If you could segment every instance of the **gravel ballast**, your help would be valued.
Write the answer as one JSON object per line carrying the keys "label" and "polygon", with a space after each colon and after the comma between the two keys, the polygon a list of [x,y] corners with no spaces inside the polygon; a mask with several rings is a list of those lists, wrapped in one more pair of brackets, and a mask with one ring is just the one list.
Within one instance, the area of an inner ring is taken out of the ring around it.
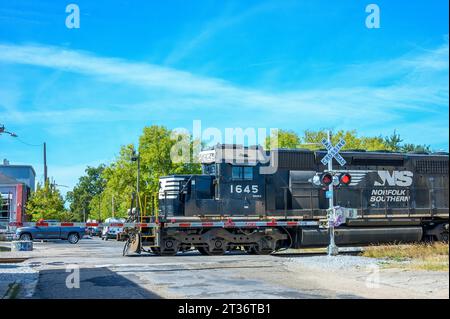
{"label": "gravel ballast", "polygon": [[323,270],[327,271],[340,270],[361,269],[365,269],[369,267],[376,266],[380,265],[383,261],[383,259],[370,258],[366,257],[358,256],[341,255],[337,256],[313,256],[307,257],[289,258],[289,262],[297,263],[305,267]]}

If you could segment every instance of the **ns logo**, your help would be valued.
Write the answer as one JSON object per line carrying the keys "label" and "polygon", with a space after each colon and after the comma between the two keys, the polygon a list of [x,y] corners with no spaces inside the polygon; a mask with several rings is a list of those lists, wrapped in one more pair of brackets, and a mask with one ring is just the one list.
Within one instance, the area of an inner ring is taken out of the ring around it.
{"label": "ns logo", "polygon": [[379,178],[381,179],[381,182],[377,181],[375,181],[374,186],[396,186],[407,187],[412,185],[413,179],[413,173],[410,171],[393,171],[392,174],[388,171],[384,170],[379,170],[381,171],[378,171]]}

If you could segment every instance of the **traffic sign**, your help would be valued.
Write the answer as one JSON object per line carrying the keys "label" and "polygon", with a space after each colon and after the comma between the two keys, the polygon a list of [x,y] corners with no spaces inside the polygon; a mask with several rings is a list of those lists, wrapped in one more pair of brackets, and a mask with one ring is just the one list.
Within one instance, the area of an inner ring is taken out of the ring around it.
{"label": "traffic sign", "polygon": [[340,139],[338,143],[333,147],[332,143],[326,139],[322,139],[322,143],[326,148],[328,152],[321,161],[323,165],[327,165],[334,157],[342,167],[343,166],[347,163],[346,162],[343,157],[339,154],[340,149],[346,144],[345,140],[341,139]]}

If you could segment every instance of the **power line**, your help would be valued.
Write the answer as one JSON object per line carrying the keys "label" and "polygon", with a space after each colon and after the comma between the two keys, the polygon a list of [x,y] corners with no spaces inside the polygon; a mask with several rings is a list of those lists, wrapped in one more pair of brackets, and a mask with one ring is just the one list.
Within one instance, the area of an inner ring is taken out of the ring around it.
{"label": "power line", "polygon": [[29,143],[23,140],[18,137],[16,137],[17,140],[23,144],[28,145],[26,146],[37,147],[42,147],[43,145],[43,143],[39,144],[35,144]]}
{"label": "power line", "polygon": [[18,135],[14,133],[6,131],[5,126],[2,124],[0,124],[0,136],[2,133],[6,133],[17,139],[19,142],[25,145],[33,147],[42,147],[43,145],[44,166],[44,181],[45,183],[48,179],[47,171],[46,144],[45,142],[41,144],[35,144],[29,143],[25,141],[18,137]]}

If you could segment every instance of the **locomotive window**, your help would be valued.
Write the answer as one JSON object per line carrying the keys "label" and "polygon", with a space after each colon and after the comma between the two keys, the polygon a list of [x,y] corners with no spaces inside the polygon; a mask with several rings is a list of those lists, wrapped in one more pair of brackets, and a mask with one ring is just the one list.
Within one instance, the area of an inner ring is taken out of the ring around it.
{"label": "locomotive window", "polygon": [[242,167],[234,166],[232,168],[232,179],[236,180],[237,179],[241,179],[241,177]]}
{"label": "locomotive window", "polygon": [[253,180],[253,168],[251,167],[244,167],[243,170],[243,179],[246,180]]}
{"label": "locomotive window", "polygon": [[253,180],[253,167],[235,166],[233,166],[232,169],[232,179],[235,180]]}
{"label": "locomotive window", "polygon": [[217,174],[216,173],[216,168],[215,164],[209,164],[207,165],[203,165],[203,170],[204,174],[213,175]]}

